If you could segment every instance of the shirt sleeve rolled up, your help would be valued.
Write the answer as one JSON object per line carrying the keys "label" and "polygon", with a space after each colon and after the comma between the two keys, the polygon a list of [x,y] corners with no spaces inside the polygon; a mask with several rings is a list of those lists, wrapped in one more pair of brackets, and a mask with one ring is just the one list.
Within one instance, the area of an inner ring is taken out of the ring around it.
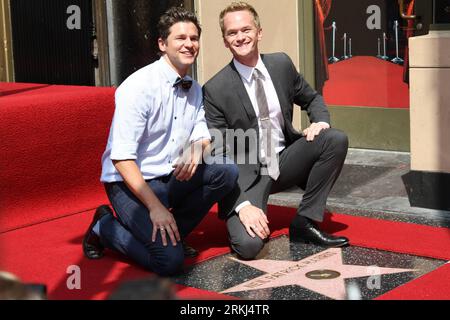
{"label": "shirt sleeve rolled up", "polygon": [[191,143],[196,141],[203,140],[211,140],[211,136],[209,131],[205,117],[205,112],[203,107],[202,105],[197,114],[194,127],[191,135],[189,140]]}
{"label": "shirt sleeve rolled up", "polygon": [[116,108],[112,125],[113,139],[112,138],[111,160],[136,160],[139,144],[145,130],[148,116],[148,102],[145,98],[145,93],[141,90],[134,90],[130,91],[122,90],[117,90],[115,97]]}

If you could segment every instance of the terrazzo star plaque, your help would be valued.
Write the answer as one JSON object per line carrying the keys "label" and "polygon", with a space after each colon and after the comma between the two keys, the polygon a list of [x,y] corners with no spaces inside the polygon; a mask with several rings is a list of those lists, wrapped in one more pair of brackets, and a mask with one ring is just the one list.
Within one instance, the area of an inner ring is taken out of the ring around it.
{"label": "terrazzo star plaque", "polygon": [[[279,287],[290,285],[297,285],[333,299],[340,300],[346,299],[347,296],[346,291],[345,279],[365,277],[375,277],[381,275],[416,271],[410,269],[388,268],[379,268],[379,272],[372,274],[372,268],[367,266],[346,265],[342,262],[342,248],[333,248],[299,261],[285,261],[267,260],[243,261],[235,260],[266,273],[266,274],[250,281],[221,292],[224,293],[229,293],[241,291]],[[333,270],[324,271],[328,268],[332,268]]]}
{"label": "terrazzo star plaque", "polygon": [[326,249],[311,245],[289,243],[288,237],[284,236],[270,241],[266,246],[267,250],[260,259],[251,261],[244,261],[231,254],[216,258],[194,266],[182,275],[172,278],[176,283],[188,286],[245,299],[270,300],[294,300],[359,299],[368,300],[373,299],[436,269],[447,262],[444,261],[364,248],[354,247]]}

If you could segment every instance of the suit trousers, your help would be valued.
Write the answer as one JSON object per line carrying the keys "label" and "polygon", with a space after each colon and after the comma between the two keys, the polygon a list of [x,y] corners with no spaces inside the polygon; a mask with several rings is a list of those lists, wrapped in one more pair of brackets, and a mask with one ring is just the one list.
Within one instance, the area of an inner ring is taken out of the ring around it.
{"label": "suit trousers", "polygon": [[[100,221],[100,238],[105,247],[118,251],[148,270],[163,276],[171,275],[180,270],[184,260],[184,252],[181,243],[173,246],[167,234],[168,246],[163,245],[160,231],[157,232],[156,242],[151,242],[153,225],[147,208],[128,188],[123,182],[105,184],[105,189],[118,218],[110,216],[103,217]],[[238,177],[238,168],[233,164],[201,164],[190,181],[179,182],[173,175],[147,181],[148,185],[166,208],[171,208],[182,240],[198,225],[213,205],[234,188]]]}
{"label": "suit trousers", "polygon": [[[312,142],[308,142],[305,137],[300,138],[280,153],[279,157],[280,175],[276,182],[267,175],[260,175],[255,182],[246,192],[251,204],[263,210],[267,215],[267,206],[269,195],[280,192],[295,186],[302,188],[305,192],[298,209],[297,214],[319,222],[323,221],[327,198],[341,171],[347,154],[348,146],[348,139],[345,133],[336,129],[328,129],[322,131]],[[237,214],[233,214],[227,220],[227,227],[231,246],[235,252],[245,259],[254,259],[264,246],[264,241],[257,236],[253,239],[246,231]]]}

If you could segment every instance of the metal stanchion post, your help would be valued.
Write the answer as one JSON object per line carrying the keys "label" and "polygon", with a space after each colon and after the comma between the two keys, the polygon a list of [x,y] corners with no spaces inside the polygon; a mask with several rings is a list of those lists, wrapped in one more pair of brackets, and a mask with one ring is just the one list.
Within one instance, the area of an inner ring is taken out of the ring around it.
{"label": "metal stanchion post", "polygon": [[349,56],[347,57],[352,58],[352,40],[353,39],[349,38]]}
{"label": "metal stanchion post", "polygon": [[333,40],[332,47],[332,57],[329,58],[329,63],[335,63],[341,61],[335,56],[336,38],[336,31],[337,27],[336,26],[336,22],[333,21],[332,26],[333,31],[332,42]]}
{"label": "metal stanchion post", "polygon": [[382,39],[378,38],[378,53],[376,57],[381,59],[382,58],[381,51],[381,40]]}
{"label": "metal stanchion post", "polygon": [[344,54],[341,59],[342,60],[346,60],[350,57],[347,56],[347,33],[344,33],[344,35],[342,39],[344,40]]}
{"label": "metal stanchion post", "polygon": [[396,57],[390,61],[393,62],[393,63],[402,65],[404,62],[404,60],[399,57],[399,37],[398,32],[399,24],[397,20],[394,22],[394,26],[396,45]]}
{"label": "metal stanchion post", "polygon": [[383,56],[381,56],[381,59],[385,60],[389,60],[389,58],[386,54],[386,42],[387,38],[386,33],[383,33]]}

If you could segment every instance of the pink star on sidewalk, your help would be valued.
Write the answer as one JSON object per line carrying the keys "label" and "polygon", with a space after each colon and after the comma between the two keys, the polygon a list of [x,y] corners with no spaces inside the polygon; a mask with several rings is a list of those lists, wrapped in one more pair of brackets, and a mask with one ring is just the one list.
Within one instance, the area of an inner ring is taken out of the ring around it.
{"label": "pink star on sidewalk", "polygon": [[344,265],[342,259],[342,248],[332,248],[301,260],[297,261],[260,260],[248,261],[243,261],[233,258],[232,259],[241,263],[262,271],[267,273],[266,274],[226,290],[220,293],[226,294],[229,293],[264,289],[292,285],[298,285],[305,288],[336,300],[343,300],[347,298],[347,294],[345,284],[345,279],[375,276],[380,276],[384,274],[392,274],[416,271],[411,269],[383,268],[372,266]]}

